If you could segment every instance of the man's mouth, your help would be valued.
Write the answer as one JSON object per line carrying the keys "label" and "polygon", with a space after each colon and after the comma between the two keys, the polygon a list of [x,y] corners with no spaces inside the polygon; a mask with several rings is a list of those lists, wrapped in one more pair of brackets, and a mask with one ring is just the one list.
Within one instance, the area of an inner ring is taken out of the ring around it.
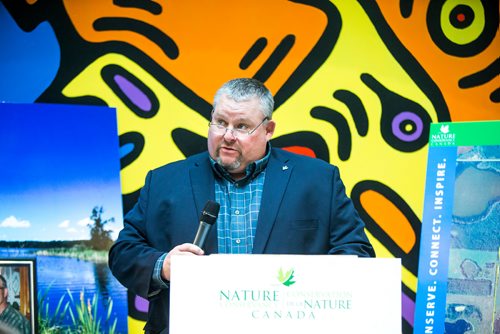
{"label": "man's mouth", "polygon": [[232,155],[238,153],[239,155],[239,151],[236,149],[231,147],[221,146],[219,149],[219,153],[228,154]]}

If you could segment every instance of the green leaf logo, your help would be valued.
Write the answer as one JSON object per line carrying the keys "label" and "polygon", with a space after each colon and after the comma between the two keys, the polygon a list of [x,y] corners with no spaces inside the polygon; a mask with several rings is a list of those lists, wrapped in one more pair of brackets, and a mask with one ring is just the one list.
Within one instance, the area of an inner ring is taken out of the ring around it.
{"label": "green leaf logo", "polygon": [[293,268],[289,270],[285,273],[282,268],[280,268],[278,273],[278,277],[277,277],[279,282],[286,286],[289,286],[295,283],[295,281],[293,281],[294,275],[294,270]]}

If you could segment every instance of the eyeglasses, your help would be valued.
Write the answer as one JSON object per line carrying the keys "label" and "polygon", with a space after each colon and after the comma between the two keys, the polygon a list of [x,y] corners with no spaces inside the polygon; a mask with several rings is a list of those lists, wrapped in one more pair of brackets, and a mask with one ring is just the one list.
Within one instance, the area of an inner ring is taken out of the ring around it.
{"label": "eyeglasses", "polygon": [[208,124],[210,128],[215,134],[220,135],[225,135],[227,131],[230,131],[235,138],[239,138],[240,136],[251,135],[266,121],[268,120],[268,117],[265,117],[255,128],[249,131],[241,128],[229,128],[221,124],[209,122]]}

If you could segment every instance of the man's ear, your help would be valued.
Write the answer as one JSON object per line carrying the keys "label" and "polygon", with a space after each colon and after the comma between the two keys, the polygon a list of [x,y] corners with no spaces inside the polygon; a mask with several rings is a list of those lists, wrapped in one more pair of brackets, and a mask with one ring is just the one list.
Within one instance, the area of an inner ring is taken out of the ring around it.
{"label": "man's ear", "polygon": [[265,126],[266,133],[266,137],[268,141],[272,138],[273,135],[275,130],[276,124],[274,120],[268,120]]}

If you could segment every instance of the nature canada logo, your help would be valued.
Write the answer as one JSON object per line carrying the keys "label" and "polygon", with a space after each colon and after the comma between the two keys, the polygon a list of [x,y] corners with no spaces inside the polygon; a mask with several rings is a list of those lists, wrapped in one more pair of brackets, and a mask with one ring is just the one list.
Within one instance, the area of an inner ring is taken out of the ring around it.
{"label": "nature canada logo", "polygon": [[[300,285],[288,288],[296,283],[294,268],[279,267],[271,271],[270,276],[279,281],[269,284],[272,288],[260,287],[253,288],[219,289],[218,302],[221,309],[231,310],[248,319],[259,321],[288,321],[305,320],[312,321],[319,320],[324,321],[330,319],[334,316],[343,316],[342,314],[353,311],[353,299],[352,292],[348,290],[318,290],[318,286],[314,285],[304,290],[300,290]],[[305,277],[301,277],[302,284]]]}
{"label": "nature canada logo", "polygon": [[431,134],[431,144],[435,145],[436,146],[454,146],[455,144],[455,135],[454,133],[450,133],[450,125],[448,124],[442,124],[439,129],[439,132]]}
{"label": "nature canada logo", "polygon": [[294,280],[293,282],[294,276],[294,270],[293,268],[285,272],[284,272],[282,268],[280,268],[278,272],[278,281],[282,284],[288,287],[289,286],[293,285],[295,282]]}

